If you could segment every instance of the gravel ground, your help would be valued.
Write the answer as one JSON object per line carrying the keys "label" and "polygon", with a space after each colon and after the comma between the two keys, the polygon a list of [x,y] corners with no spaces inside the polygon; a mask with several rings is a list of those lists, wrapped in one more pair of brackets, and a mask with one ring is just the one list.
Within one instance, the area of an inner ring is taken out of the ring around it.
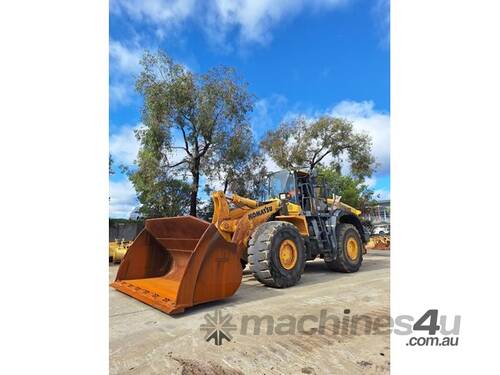
{"label": "gravel ground", "polygon": [[[388,373],[390,361],[390,341],[387,323],[389,314],[390,276],[390,252],[373,250],[364,256],[363,264],[359,272],[352,274],[344,274],[328,271],[321,260],[309,262],[299,284],[289,289],[275,289],[263,286],[253,278],[249,271],[245,270],[241,287],[233,297],[225,300],[194,307],[180,315],[170,316],[152,308],[111,288],[109,294],[110,374],[361,374]],[[217,309],[224,315],[230,314],[234,330],[229,331],[232,336],[232,341],[223,340],[219,347],[212,341],[206,342],[199,325],[206,323],[205,315],[215,315]],[[254,334],[254,320],[248,316],[263,318],[260,334]],[[110,265],[109,271],[110,282],[114,280],[118,266]],[[249,322],[245,333],[243,323],[247,318]]]}

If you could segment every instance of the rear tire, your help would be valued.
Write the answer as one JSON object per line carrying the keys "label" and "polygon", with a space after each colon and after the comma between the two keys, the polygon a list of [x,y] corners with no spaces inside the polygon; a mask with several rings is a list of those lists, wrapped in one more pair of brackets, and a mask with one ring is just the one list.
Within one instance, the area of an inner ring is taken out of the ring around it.
{"label": "rear tire", "polygon": [[260,225],[252,235],[249,242],[248,253],[248,258],[250,269],[257,280],[263,284],[271,287],[282,288],[290,287],[298,283],[304,270],[306,259],[304,240],[295,226],[287,222],[275,221],[270,221]]}
{"label": "rear tire", "polygon": [[[338,248],[337,258],[333,261],[325,261],[326,265],[331,269],[338,272],[348,273],[357,272],[362,264],[363,245],[360,234],[354,225],[343,223],[337,225],[336,231]],[[353,249],[355,246],[357,250],[357,255],[353,258]],[[348,250],[350,246],[351,250]]]}

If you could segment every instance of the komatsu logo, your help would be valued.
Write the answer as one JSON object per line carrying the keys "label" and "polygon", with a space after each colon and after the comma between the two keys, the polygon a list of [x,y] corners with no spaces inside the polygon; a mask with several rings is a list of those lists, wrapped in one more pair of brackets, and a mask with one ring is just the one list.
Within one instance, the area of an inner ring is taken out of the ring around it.
{"label": "komatsu logo", "polygon": [[257,211],[253,212],[248,215],[248,218],[251,220],[258,216],[264,215],[264,214],[272,212],[272,206],[267,206]]}

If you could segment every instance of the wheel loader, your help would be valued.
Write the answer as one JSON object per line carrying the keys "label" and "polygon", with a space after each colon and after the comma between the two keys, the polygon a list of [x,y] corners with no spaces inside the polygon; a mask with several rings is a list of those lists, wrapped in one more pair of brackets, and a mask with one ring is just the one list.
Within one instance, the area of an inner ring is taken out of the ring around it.
{"label": "wheel loader", "polygon": [[115,241],[109,243],[109,262],[116,263],[120,263],[123,258],[125,255],[131,243],[131,241],[126,241],[123,237],[121,240],[115,239]]}
{"label": "wheel loader", "polygon": [[222,192],[213,192],[214,212],[211,223],[191,216],[162,218],[146,220],[145,227],[130,246],[119,268],[113,288],[169,314],[180,313],[192,306],[231,297],[240,286],[243,268],[248,264],[255,278],[264,285],[276,288],[290,287],[298,283],[304,270],[306,261],[321,257],[329,269],[340,272],[356,272],[361,267],[364,246],[369,236],[358,217],[361,212],[341,202],[339,197],[329,192],[325,184],[321,184],[314,172],[283,170],[270,175],[262,196],[258,201],[233,194],[229,197]]}

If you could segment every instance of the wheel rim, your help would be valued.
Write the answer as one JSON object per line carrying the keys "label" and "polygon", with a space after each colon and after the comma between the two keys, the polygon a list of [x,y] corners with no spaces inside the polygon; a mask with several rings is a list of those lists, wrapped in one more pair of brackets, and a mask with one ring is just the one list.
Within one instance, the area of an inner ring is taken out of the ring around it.
{"label": "wheel rim", "polygon": [[282,267],[288,270],[292,269],[296,265],[298,256],[298,252],[295,243],[291,240],[284,240],[280,246],[279,253],[279,257]]}
{"label": "wheel rim", "polygon": [[350,260],[354,261],[358,259],[359,249],[358,242],[354,237],[350,237],[347,241],[347,256],[348,256]]}

